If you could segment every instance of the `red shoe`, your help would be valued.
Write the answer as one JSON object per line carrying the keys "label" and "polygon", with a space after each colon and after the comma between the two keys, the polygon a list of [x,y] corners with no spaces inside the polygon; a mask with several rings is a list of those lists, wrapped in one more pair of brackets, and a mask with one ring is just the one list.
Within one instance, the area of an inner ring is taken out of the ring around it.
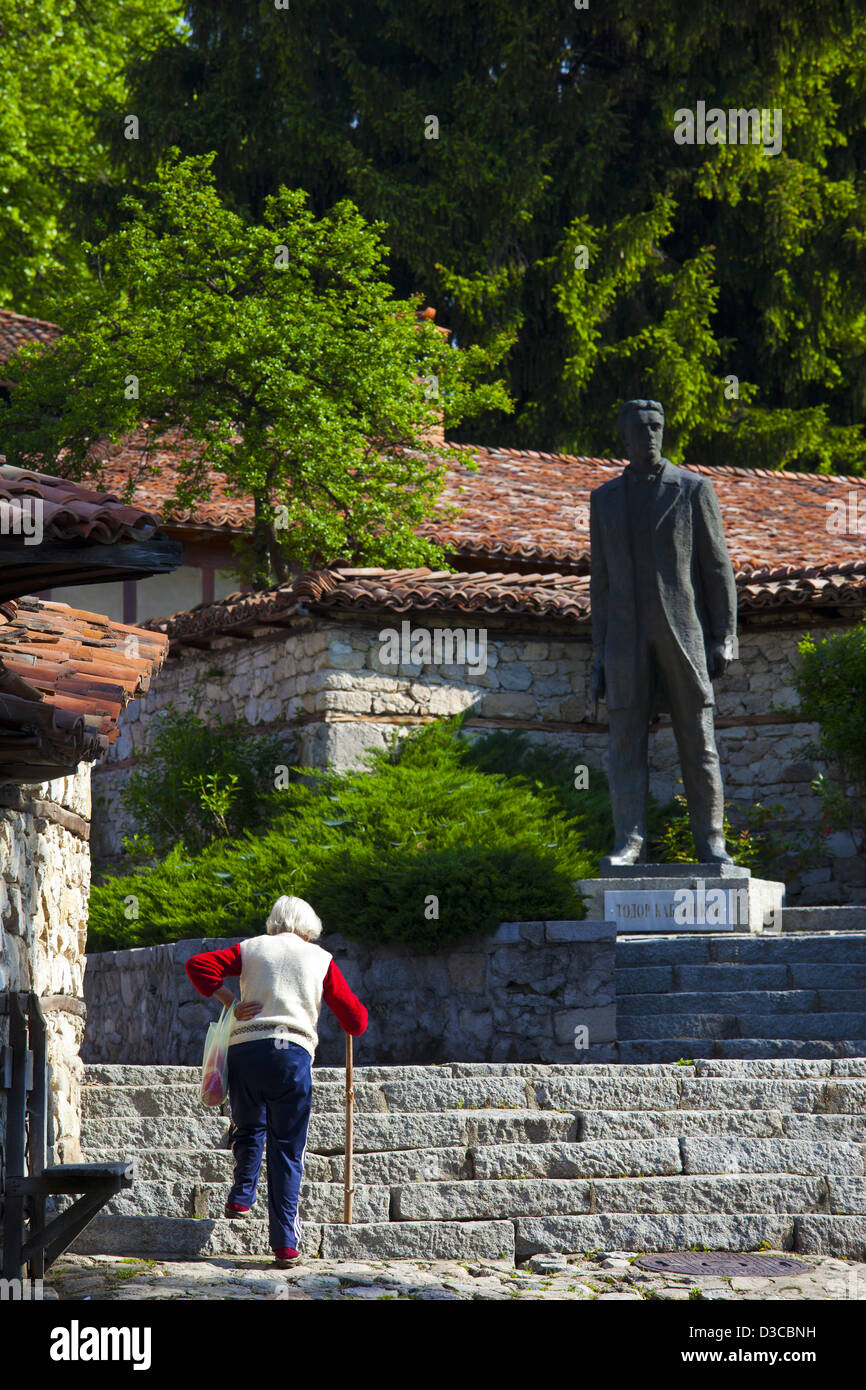
{"label": "red shoe", "polygon": [[296,1249],[289,1247],[282,1247],[274,1251],[275,1259],[274,1263],[277,1268],[288,1268],[299,1262],[301,1257],[299,1253]]}
{"label": "red shoe", "polygon": [[252,1215],[251,1208],[227,1202],[224,1211],[225,1216],[230,1219],[248,1217]]}

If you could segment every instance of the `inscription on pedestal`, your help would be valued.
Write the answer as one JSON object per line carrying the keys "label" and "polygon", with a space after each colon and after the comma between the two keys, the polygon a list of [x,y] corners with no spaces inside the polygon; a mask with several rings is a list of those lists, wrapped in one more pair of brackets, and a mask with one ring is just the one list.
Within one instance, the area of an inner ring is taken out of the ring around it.
{"label": "inscription on pedestal", "polygon": [[604,915],[606,920],[615,921],[619,931],[720,931],[748,928],[749,918],[748,889],[700,885],[696,888],[689,887],[646,890],[604,890]]}

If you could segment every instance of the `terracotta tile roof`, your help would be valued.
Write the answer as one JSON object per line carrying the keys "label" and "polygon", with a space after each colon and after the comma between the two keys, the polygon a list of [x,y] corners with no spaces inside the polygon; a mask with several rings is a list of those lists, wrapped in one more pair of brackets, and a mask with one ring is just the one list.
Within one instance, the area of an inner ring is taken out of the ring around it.
{"label": "terracotta tile roof", "polygon": [[[217,635],[259,636],[276,627],[291,627],[308,619],[311,613],[341,612],[421,615],[437,613],[466,617],[514,616],[524,620],[560,620],[572,627],[589,625],[589,576],[571,573],[459,572],[432,571],[426,568],[389,571],[377,568],[340,568],[308,572],[287,583],[259,593],[237,593],[167,618],[150,620],[145,626],[165,634],[174,642],[206,642]],[[792,567],[759,570],[749,568],[736,571],[739,613],[778,609],[783,623],[786,610],[819,609],[823,607],[863,607],[866,603],[866,559],[802,571]]]}
{"label": "terracotta tile roof", "polygon": [[81,760],[92,761],[102,756],[118,736],[120,713],[130,700],[144,692],[168,655],[168,640],[160,634],[115,623],[101,615],[79,611],[63,604],[28,598],[0,603],[0,781],[39,782],[73,772]]}
{"label": "terracotta tile roof", "polygon": [[[426,523],[418,530],[465,563],[474,559],[503,567],[539,565],[589,572],[589,492],[622,471],[624,460],[467,446],[457,446],[478,458],[478,471],[451,466],[442,499],[443,507],[458,506],[461,516]],[[859,514],[866,517],[866,478],[689,465],[689,470],[710,477],[719,499],[734,566],[762,569],[780,565],[809,568],[862,559],[866,545],[853,527],[841,535],[827,530],[832,505],[847,504],[849,492],[859,499]],[[171,524],[185,523],[232,531],[248,528],[253,517],[252,499],[231,497],[223,474],[214,474],[210,499],[192,509],[172,515]],[[144,479],[136,485],[136,500],[140,505],[165,514],[177,477],[177,460],[171,452],[154,454],[161,471],[158,479]],[[120,489],[131,467],[141,468],[141,449],[123,444],[110,453],[104,477],[111,487]]]}
{"label": "terracotta tile roof", "polygon": [[[182,562],[182,546],[164,534],[157,514],[119,501],[113,494],[95,491],[91,486],[0,463],[0,600],[72,583],[104,582],[124,578],[139,578],[170,571]],[[34,525],[40,522],[42,535]]]}
{"label": "terracotta tile roof", "polygon": [[4,365],[13,354],[26,342],[37,342],[48,343],[57,340],[62,334],[62,330],[54,323],[17,314],[8,310],[0,310],[0,366]]}
{"label": "terracotta tile roof", "polygon": [[[459,447],[478,458],[478,471],[451,467],[442,503],[460,507],[459,518],[444,517],[419,529],[464,562],[474,560],[507,568],[537,565],[587,573],[589,556],[588,493],[622,470],[624,460],[467,445]],[[854,526],[842,535],[827,530],[831,503],[847,502],[849,493],[859,500],[859,515],[866,515],[866,478],[711,467],[688,463],[690,470],[709,476],[719,497],[729,547],[736,569],[765,569],[780,565],[804,571],[834,565],[840,573],[846,563],[864,558],[864,537]],[[179,458],[196,454],[199,447],[176,430],[160,450],[148,455],[143,429],[119,444],[99,447],[107,486],[119,492],[131,475],[136,479],[135,502],[147,512],[170,516],[172,524],[227,531],[248,529],[253,517],[252,499],[232,495],[225,475],[213,472],[207,500],[183,511],[169,506],[177,482]],[[60,334],[58,326],[2,311],[0,315],[0,362],[4,342],[49,341]]]}
{"label": "terracotta tile roof", "polygon": [[252,498],[232,496],[226,475],[212,469],[208,475],[208,498],[192,507],[181,508],[172,502],[179,475],[179,462],[200,454],[200,448],[179,429],[170,431],[159,447],[153,447],[143,427],[119,443],[99,442],[92,451],[98,459],[105,485],[117,492],[123,491],[130,476],[135,478],[135,503],[164,517],[167,524],[240,533],[251,526],[255,507]]}
{"label": "terracotta tile roof", "polygon": [[11,519],[29,505],[25,498],[40,499],[45,538],[61,540],[82,539],[102,544],[150,539],[159,529],[161,524],[157,513],[138,504],[132,505],[121,502],[114,493],[97,491],[87,484],[70,481],[50,474],[17,468],[0,462],[0,502],[7,502]]}
{"label": "terracotta tile roof", "polygon": [[[589,571],[589,492],[620,473],[627,461],[503,449],[475,448],[479,469],[460,478],[452,470],[444,500],[460,505],[462,516],[421,528],[448,551],[490,560],[559,563]],[[728,544],[736,569],[762,569],[781,565],[807,568],[862,559],[866,553],[866,534],[832,534],[827,527],[833,504],[846,503],[850,491],[859,499],[859,513],[866,519],[866,478],[689,465],[688,470],[710,478],[719,499]]]}
{"label": "terracotta tile roof", "polygon": [[457,612],[462,614],[540,616],[586,620],[589,615],[589,580],[587,576],[551,574],[525,574],[515,571],[496,573],[454,573],[421,568],[398,571],[367,569],[320,570],[297,578],[293,587],[294,596],[308,607],[320,610],[385,610],[396,613]]}

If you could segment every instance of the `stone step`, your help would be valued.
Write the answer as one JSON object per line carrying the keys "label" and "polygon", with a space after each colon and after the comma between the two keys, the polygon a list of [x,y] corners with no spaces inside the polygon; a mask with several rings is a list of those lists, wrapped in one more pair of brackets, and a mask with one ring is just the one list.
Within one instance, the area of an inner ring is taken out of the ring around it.
{"label": "stone step", "polygon": [[[355,1152],[352,1164],[356,1182],[370,1184],[468,1179],[478,1176],[551,1177],[555,1178],[656,1175],[678,1174],[683,1170],[678,1136],[661,1139],[566,1141],[540,1143],[524,1142]],[[85,1162],[100,1157],[136,1159],[138,1178],[153,1181],[174,1176],[170,1149],[138,1150],[115,1143],[97,1148],[83,1148]],[[316,1155],[308,1151],[304,1169],[309,1181],[342,1182],[344,1161],[342,1154]],[[203,1180],[220,1181],[212,1149],[190,1150],[186,1175]]]}
{"label": "stone step", "polygon": [[760,1077],[722,1074],[682,1078],[680,1108],[690,1109],[759,1108],[822,1114],[861,1114],[866,1104],[866,1082],[863,1078],[770,1076]]}
{"label": "stone step", "polygon": [[753,1038],[760,1039],[781,1038],[826,1041],[860,1039],[866,1037],[866,1012],[764,1013],[713,1014],[671,1013],[663,1015],[628,1015],[618,1018],[617,1029],[620,1040],[680,1037],[684,1040],[708,1038]]}
{"label": "stone step", "polygon": [[790,986],[789,966],[781,964],[763,966],[730,964],[721,965],[709,963],[694,965],[676,964],[618,967],[616,974],[616,988],[618,1008],[633,995],[667,993],[675,990],[694,991],[720,991],[741,989],[746,981],[751,989],[784,989]]}
{"label": "stone step", "polygon": [[792,963],[770,965],[724,964],[650,966],[619,970],[617,974],[617,998],[619,1009],[635,995],[668,993],[674,991],[708,993],[722,993],[730,991],[811,990],[866,991],[866,964],[808,964]]}
{"label": "stone step", "polygon": [[[732,1213],[757,1210],[845,1215],[866,1214],[866,1179],[843,1176],[808,1176],[779,1173],[613,1179],[553,1179],[408,1182],[392,1186],[355,1185],[353,1213],[357,1224],[394,1221],[470,1221],[564,1214],[641,1213]],[[118,1195],[103,1209],[105,1215],[222,1219],[226,1193],[225,1183],[198,1184],[189,1180],[136,1182],[135,1189]],[[303,1183],[299,1208],[303,1222],[317,1224],[343,1222],[343,1184]],[[243,1220],[266,1219],[268,1190],[262,1182],[252,1217]]]}
{"label": "stone step", "polygon": [[[483,1259],[514,1261],[514,1224],[508,1221],[456,1222],[380,1222],[354,1225],[302,1223],[301,1251],[306,1257],[415,1259],[422,1260]],[[71,1253],[155,1256],[184,1259],[229,1254],[260,1254],[267,1259],[269,1248],[266,1220],[256,1218],[243,1221],[137,1216],[97,1215],[70,1247]]]}
{"label": "stone step", "polygon": [[[561,1076],[476,1079],[444,1081],[434,1079],[388,1083],[355,1083],[355,1112],[358,1123],[371,1124],[375,1117],[408,1115],[458,1118],[469,1113],[505,1121],[510,1116],[526,1117],[530,1111],[601,1105],[619,1109],[677,1106],[680,1077],[669,1069],[648,1075],[630,1075],[614,1070],[598,1076],[575,1066]],[[84,1089],[82,1102],[85,1127],[110,1119],[120,1124],[139,1120],[167,1118],[212,1123],[216,1115],[200,1102],[198,1087],[183,1084],[175,1086],[90,1086]],[[323,1125],[344,1114],[344,1091],[341,1085],[325,1082],[314,1086],[313,1115]],[[228,1118],[227,1103],[219,1113]]]}
{"label": "stone step", "polygon": [[[823,1077],[850,1079],[866,1079],[866,1059],[859,1057],[814,1059],[804,1058],[770,1058],[745,1061],[741,1059],[710,1059],[695,1063],[694,1074],[703,1078],[714,1077],[731,1078],[741,1076],[751,1081],[764,1078],[774,1080]],[[691,1071],[682,1069],[684,1075],[691,1076]]]}
{"label": "stone step", "polygon": [[[866,1112],[841,1114],[791,1112],[783,1109],[733,1109],[715,1110],[701,1109],[630,1111],[596,1109],[577,1112],[577,1141],[596,1139],[620,1140],[686,1136],[690,1134],[735,1135],[770,1138],[774,1136],[807,1139],[837,1138],[851,1142],[866,1142]],[[232,1156],[228,1148],[172,1150],[158,1146],[134,1150],[139,1156],[156,1155],[166,1166],[165,1171],[142,1174],[151,1177],[185,1177],[197,1152],[209,1154],[209,1163],[220,1163],[213,1178],[202,1172],[202,1181],[220,1180],[231,1170]],[[115,1148],[94,1148],[84,1145],[91,1160],[114,1160],[124,1156]],[[330,1156],[319,1156],[328,1165]],[[316,1156],[308,1152],[308,1163]]]}
{"label": "stone step", "polygon": [[[685,1136],[660,1139],[593,1139],[577,1143],[507,1144],[462,1148],[356,1153],[353,1166],[355,1181],[372,1186],[417,1181],[548,1178],[611,1178],[689,1174],[786,1173],[822,1176],[836,1172],[859,1177],[864,1171],[863,1144],[835,1137],[801,1139],[728,1136],[705,1137],[697,1130]],[[137,1183],[170,1180],[169,1153],[153,1149],[147,1162],[139,1162],[139,1151],[118,1148],[84,1152],[85,1162],[99,1154],[137,1159]],[[189,1183],[221,1181],[211,1151],[191,1152],[185,1176]],[[342,1182],[343,1158],[335,1155],[311,1168],[309,1155],[306,1170],[308,1181]],[[224,1180],[229,1181],[230,1167],[226,1167]]]}
{"label": "stone step", "polygon": [[[135,1159],[137,1181],[184,1180],[229,1184],[232,1178],[233,1162],[230,1151],[206,1148],[172,1149],[151,1148],[138,1149],[110,1146],[103,1148],[82,1148],[83,1161],[112,1161],[122,1158]],[[353,1168],[355,1182],[373,1185],[419,1180],[469,1179],[472,1175],[472,1159],[469,1147],[462,1145],[414,1150],[401,1150],[355,1153]],[[307,1150],[303,1173],[311,1183],[343,1183],[343,1156],[315,1154]],[[567,1145],[536,1146],[559,1153]]]}
{"label": "stone step", "polygon": [[862,1146],[838,1141],[805,1141],[782,1139],[739,1138],[735,1139],[701,1138],[690,1136],[680,1140],[680,1150],[684,1172],[688,1174],[784,1173],[820,1176],[835,1174],[860,1178],[866,1171]]}
{"label": "stone step", "polygon": [[[608,1214],[604,1215],[521,1217],[511,1220],[476,1222],[393,1222],[345,1225],[333,1223],[304,1226],[301,1249],[306,1258],[357,1259],[525,1259],[536,1253],[578,1253],[590,1250],[640,1250],[648,1252],[695,1248],[745,1251],[767,1249],[866,1259],[866,1224],[860,1216],[749,1213],[733,1214]],[[76,1253],[189,1258],[231,1254],[258,1254],[269,1258],[265,1221],[234,1222],[154,1217],[114,1217],[97,1215],[70,1248]]]}
{"label": "stone step", "polygon": [[645,1112],[591,1111],[582,1113],[579,1118],[580,1142],[602,1139],[622,1140],[654,1137],[719,1136],[766,1138],[781,1137],[803,1140],[838,1140],[854,1143],[866,1143],[866,1113],[836,1115],[795,1113],[775,1109],[719,1110],[687,1110]]}
{"label": "stone step", "polygon": [[[554,1160],[549,1147],[520,1145],[494,1146],[473,1151],[475,1179],[550,1177],[672,1176],[679,1173],[717,1175],[744,1173],[787,1173],[822,1177],[834,1173],[856,1177],[865,1174],[863,1150],[860,1144],[837,1141],[803,1141],[775,1138],[703,1138],[692,1136],[675,1140],[619,1141],[593,1141],[560,1147],[559,1160]],[[643,1160],[644,1168],[635,1166]]]}
{"label": "stone step", "polygon": [[866,1059],[866,1038],[830,1041],[817,1039],[765,1038],[697,1038],[622,1039],[611,1046],[619,1064],[624,1066],[676,1063],[685,1058],[700,1066],[711,1060],[728,1060],[747,1065],[753,1060],[772,1061],[791,1060],[815,1061],[819,1060],[860,1061]]}
{"label": "stone step", "polygon": [[[532,1084],[521,1077],[453,1080],[354,1082],[354,1109],[356,1114],[391,1113],[435,1113],[464,1110],[524,1110],[531,1101]],[[139,1085],[90,1086],[83,1088],[82,1115],[84,1119],[151,1117],[172,1115],[177,1118],[202,1115],[207,1112],[200,1098],[198,1085],[153,1086]],[[342,1082],[315,1081],[313,1091],[313,1113],[318,1114],[343,1114],[345,1107],[345,1088]]]}
{"label": "stone step", "polygon": [[831,906],[813,906],[782,908],[782,932],[847,931],[866,932],[866,905],[835,905]]}
{"label": "stone step", "polygon": [[[762,1076],[743,1074],[741,1081],[710,1074],[698,1077],[694,1067],[664,1067],[641,1075],[642,1068],[596,1075],[572,1067],[567,1075],[516,1083],[518,1094],[532,1105],[523,1108],[455,1109],[429,1112],[361,1110],[356,1114],[356,1146],[358,1151],[511,1142],[539,1142],[577,1138],[574,1114],[596,1110],[675,1111],[697,1105],[704,1109],[743,1109],[742,1096],[749,1096],[749,1107],[854,1113],[866,1107],[866,1077],[840,1075],[825,1078],[827,1064],[815,1073],[797,1078],[779,1071]],[[89,1148],[115,1144],[135,1148],[175,1146],[218,1148],[227,1146],[228,1115],[201,1107],[195,1088],[185,1084],[159,1088],[128,1086],[87,1088],[83,1141]],[[372,1104],[380,1094],[388,1104],[452,1102],[459,1097],[442,1086],[464,1086],[462,1082],[403,1082],[371,1087],[366,1097]],[[341,1109],[315,1112],[311,1121],[308,1146],[311,1152],[339,1153],[344,1143],[344,1115]],[[165,1109],[169,1114],[141,1114],[146,1109]],[[685,1048],[691,1039],[680,1039],[676,1045]]]}
{"label": "stone step", "polygon": [[[156,1216],[204,1219],[224,1219],[224,1207],[232,1174],[229,1167],[224,1181],[205,1183],[194,1180],[195,1166],[185,1177],[176,1179],[135,1180],[134,1188],[116,1195],[102,1210],[106,1215],[129,1216]],[[301,1186],[300,1211],[304,1223],[340,1222],[343,1218],[344,1188],[342,1183],[306,1181]],[[354,1184],[353,1215],[358,1222],[380,1222],[389,1220],[391,1189],[385,1185]],[[267,1179],[263,1164],[254,1217],[245,1219],[265,1218],[267,1214]]]}
{"label": "stone step", "polygon": [[[544,1142],[577,1138],[574,1114],[539,1111],[468,1111],[456,1110],[439,1114],[356,1114],[353,1141],[357,1152],[439,1147],[477,1143]],[[205,1117],[199,1118],[148,1117],[90,1120],[83,1129],[82,1142],[89,1148],[119,1147],[135,1149],[160,1147],[205,1148],[227,1147],[229,1117]],[[345,1124],[343,1114],[319,1114],[312,1117],[308,1134],[308,1152],[329,1154],[343,1152]]]}
{"label": "stone step", "polygon": [[537,1253],[572,1253],[590,1250],[638,1250],[648,1252],[695,1249],[741,1251],[766,1249],[826,1255],[857,1260],[866,1259],[866,1223],[861,1216],[791,1215],[745,1213],[737,1215],[630,1215],[527,1217],[515,1220],[516,1258],[522,1261]]}
{"label": "stone step", "polygon": [[866,989],[804,989],[770,990],[750,987],[753,982],[744,980],[742,989],[736,992],[693,991],[682,988],[678,991],[659,993],[630,993],[617,998],[617,1020],[632,1016],[691,1014],[698,1015],[727,1015],[775,1013],[784,1014],[831,1013],[837,1012],[858,1013],[866,1019]]}
{"label": "stone step", "polygon": [[[625,1069],[617,1063],[596,1065],[581,1063],[541,1063],[523,1062],[452,1063],[440,1065],[422,1064],[355,1068],[356,1083],[385,1080],[425,1081],[455,1077],[496,1077],[546,1080],[573,1076],[630,1076],[637,1079],[670,1075],[670,1067],[663,1064],[634,1064]],[[85,1064],[83,1081],[85,1086],[198,1084],[201,1070],[195,1067],[106,1064]],[[799,1062],[795,1059],[778,1059],[758,1068],[750,1062],[711,1063],[709,1068],[712,1074],[731,1074],[779,1076],[798,1074],[808,1075],[831,1074],[866,1077],[866,1061],[860,1059]],[[344,1084],[343,1068],[313,1067],[314,1083]]]}
{"label": "stone step", "polygon": [[[447,1081],[455,1077],[498,1076],[507,1079],[530,1072],[557,1074],[571,1070],[571,1064],[555,1063],[502,1063],[463,1063],[354,1066],[354,1083],[409,1081],[422,1079]],[[102,1063],[85,1063],[83,1085],[88,1086],[126,1086],[199,1085],[202,1068],[196,1066]],[[344,1085],[345,1077],[344,1067],[313,1066],[313,1082]]]}
{"label": "stone step", "polygon": [[[500,1078],[504,1080],[540,1078],[572,1074],[578,1062],[542,1063],[531,1061],[498,1062],[455,1062],[443,1064],[356,1065],[354,1069],[355,1086],[376,1082],[429,1082],[463,1079]],[[201,1077],[201,1067],[139,1064],[116,1064],[88,1063],[84,1065],[83,1086],[151,1086],[198,1085]],[[338,1085],[344,1088],[345,1076],[343,1067],[314,1066],[312,1072],[314,1084]],[[597,1068],[598,1074],[618,1074],[621,1070],[616,1064]]]}
{"label": "stone step", "polygon": [[732,932],[696,936],[679,935],[618,937],[616,951],[616,971],[654,966],[725,964],[753,964],[757,966],[792,963],[862,965],[866,959],[866,932],[845,931],[837,933],[827,932],[752,935]]}
{"label": "stone step", "polygon": [[866,1178],[791,1175],[783,1174],[660,1177],[627,1179],[563,1180],[504,1180],[405,1184],[392,1189],[392,1220],[473,1220],[536,1216],[657,1213],[702,1214],[765,1211],[849,1215],[866,1213]]}

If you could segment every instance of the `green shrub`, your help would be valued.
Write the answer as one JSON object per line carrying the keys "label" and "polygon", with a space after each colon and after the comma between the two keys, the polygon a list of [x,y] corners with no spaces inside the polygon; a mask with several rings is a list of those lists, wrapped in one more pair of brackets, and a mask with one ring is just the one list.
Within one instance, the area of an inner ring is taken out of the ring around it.
{"label": "green shrub", "polygon": [[809,633],[798,645],[801,660],[791,680],[800,698],[800,714],[804,720],[817,723],[820,729],[818,742],[807,749],[808,754],[827,762],[829,776],[820,775],[813,784],[824,808],[822,831],[825,835],[841,828],[847,828],[857,842],[861,843],[866,825],[866,623],[862,622],[850,629],[832,633],[817,643]]}
{"label": "green shrub", "polygon": [[[254,782],[245,794],[259,821],[249,816],[241,831],[217,835],[221,820],[231,830],[238,803],[213,807],[207,844],[180,840],[159,863],[93,885],[88,949],[103,950],[202,936],[243,936],[260,932],[273,901],[286,892],[307,898],[321,915],[326,930],[376,942],[398,941],[429,949],[461,937],[489,935],[501,921],[582,918],[586,912],[575,881],[597,875],[600,856],[611,849],[614,834],[604,773],[590,766],[587,786],[575,787],[575,757],[532,745],[523,734],[499,732],[471,740],[461,733],[465,715],[428,724],[369,757],[369,770],[345,774],[293,768],[288,788],[274,792],[270,757],[261,774],[266,791]],[[757,806],[738,825],[725,821],[732,855],[758,873],[778,866],[784,853],[795,868],[795,836],[782,808]],[[652,854],[662,862],[696,858],[683,797],[663,807],[651,800],[650,822]],[[177,746],[189,715],[169,720],[161,754],[163,769],[174,748],[190,767],[193,755]],[[158,783],[158,761],[150,769],[157,813],[169,798],[169,788]],[[199,822],[198,837],[209,827]]]}
{"label": "green shrub", "polygon": [[[163,855],[182,840],[190,850],[199,850],[217,835],[231,835],[261,823],[266,814],[277,765],[291,763],[297,755],[295,736],[256,734],[254,727],[242,721],[224,722],[217,716],[201,717],[192,709],[180,711],[172,704],[154,716],[152,734],[137,771],[131,777],[121,797],[125,807],[135,818],[138,834],[126,840],[124,847],[130,857]],[[197,703],[200,681],[193,686],[193,704]]]}
{"label": "green shrub", "polygon": [[[747,808],[726,801],[724,831],[728,852],[736,864],[749,868],[755,876],[778,880],[813,867],[821,858],[814,831],[800,828],[798,816],[788,812],[782,804],[765,805],[759,802]],[[686,797],[677,795],[668,811],[660,833],[651,842],[651,855],[660,862],[696,862],[697,853],[690,827]]]}
{"label": "green shrub", "polygon": [[[603,770],[584,762],[581,755],[562,753],[546,744],[534,744],[522,733],[511,731],[498,731],[481,737],[469,745],[466,755],[468,762],[482,770],[522,779],[532,788],[547,791],[554,795],[561,809],[572,821],[587,853],[594,857],[593,877],[597,872],[599,858],[610,853],[614,843],[614,829],[607,778]],[[694,858],[693,848],[689,855],[680,855],[681,837],[679,830],[667,842],[666,831],[674,821],[679,822],[680,811],[676,800],[663,804],[650,794],[648,805],[647,824],[648,836],[655,855],[664,863],[679,858]],[[576,786],[576,769],[581,766],[587,767],[587,786]]]}
{"label": "green shrub", "polygon": [[[429,948],[461,936],[489,934],[503,920],[583,917],[586,909],[573,883],[595,871],[598,859],[585,849],[578,823],[563,812],[561,799],[546,786],[479,770],[457,719],[428,724],[370,760],[370,770],[346,774],[295,769],[289,787],[264,798],[262,829],[212,841],[196,853],[179,843],[160,864],[95,885],[91,895],[89,949],[103,950],[204,935],[244,935],[261,931],[270,905],[284,892],[309,898],[329,930],[375,941],[403,941]],[[438,918],[431,915],[430,895],[438,897]]]}
{"label": "green shrub", "polygon": [[[613,842],[613,825],[607,780],[604,772],[575,755],[560,752],[546,744],[534,743],[523,733],[515,731],[497,731],[467,741],[464,754],[466,764],[484,772],[521,780],[530,790],[551,793],[562,812],[571,820],[587,853],[598,858],[609,852]],[[576,786],[576,770],[580,765],[587,768],[587,786]]]}

